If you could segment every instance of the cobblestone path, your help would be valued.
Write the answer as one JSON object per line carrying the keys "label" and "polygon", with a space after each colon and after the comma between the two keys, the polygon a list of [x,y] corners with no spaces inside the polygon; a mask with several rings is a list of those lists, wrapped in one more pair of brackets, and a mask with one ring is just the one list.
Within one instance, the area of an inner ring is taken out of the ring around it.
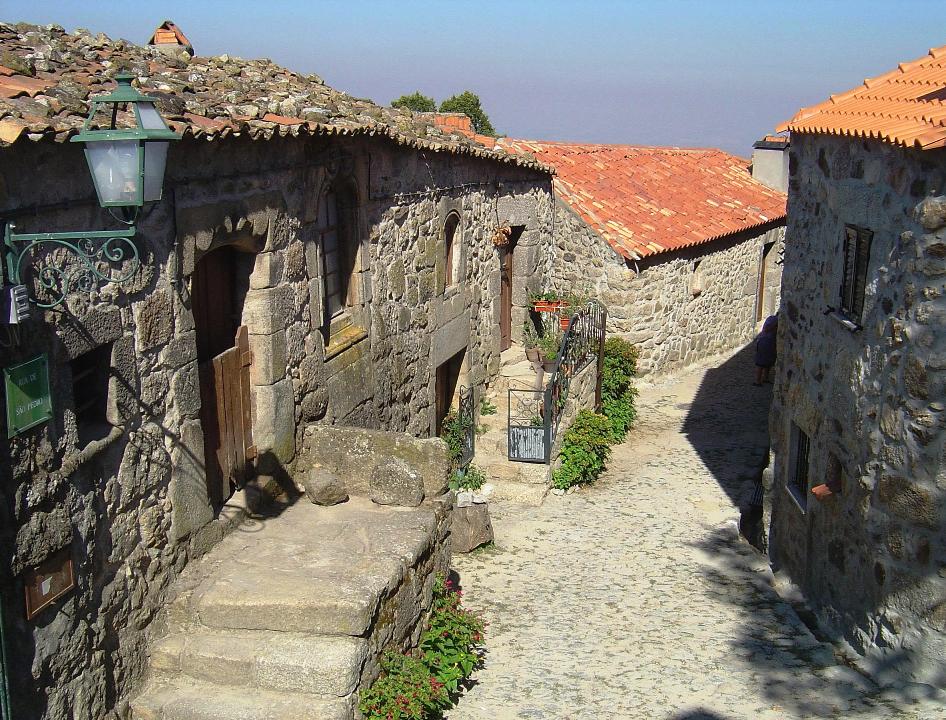
{"label": "cobblestone path", "polygon": [[770,388],[751,386],[751,352],[744,351],[705,371],[695,372],[668,386],[643,388],[639,399],[640,419],[627,443],[615,448],[608,470],[594,486],[562,497],[550,496],[541,508],[492,507],[496,545],[454,560],[468,606],[483,610],[489,623],[487,661],[448,720],[565,719],[721,720],[811,718],[946,718],[942,702],[920,697],[925,685],[882,693],[811,634],[792,609],[776,595],[766,561],[738,536],[736,507],[762,457]]}

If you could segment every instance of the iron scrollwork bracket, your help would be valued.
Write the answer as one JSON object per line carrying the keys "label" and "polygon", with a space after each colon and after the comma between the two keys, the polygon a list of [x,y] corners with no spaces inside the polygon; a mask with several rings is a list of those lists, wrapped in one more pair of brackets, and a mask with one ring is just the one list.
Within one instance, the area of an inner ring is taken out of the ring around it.
{"label": "iron scrollwork bracket", "polygon": [[[4,230],[4,251],[7,279],[14,285],[23,284],[22,273],[26,260],[32,257],[34,250],[50,251],[35,271],[35,279],[42,291],[44,298],[30,297],[31,301],[40,308],[48,309],[61,304],[70,293],[76,291],[89,292],[102,283],[124,283],[131,279],[141,266],[138,249],[132,240],[136,233],[135,226],[113,231],[86,231],[53,233],[15,234],[13,223],[6,223]],[[122,272],[115,273],[114,269],[117,264],[122,264]]]}

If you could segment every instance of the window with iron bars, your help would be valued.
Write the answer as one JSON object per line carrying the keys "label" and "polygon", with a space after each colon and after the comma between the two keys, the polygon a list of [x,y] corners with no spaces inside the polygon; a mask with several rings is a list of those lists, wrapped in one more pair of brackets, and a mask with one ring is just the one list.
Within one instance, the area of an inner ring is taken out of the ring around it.
{"label": "window with iron bars", "polygon": [[857,226],[847,225],[844,231],[843,256],[843,272],[840,297],[841,310],[843,314],[856,323],[860,324],[862,318],[872,238],[872,231]]}

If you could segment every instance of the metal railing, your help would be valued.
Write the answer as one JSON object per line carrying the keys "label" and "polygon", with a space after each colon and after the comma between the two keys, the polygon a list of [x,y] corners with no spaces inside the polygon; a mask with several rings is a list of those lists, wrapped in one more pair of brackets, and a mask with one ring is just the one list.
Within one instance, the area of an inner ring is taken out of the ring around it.
{"label": "metal railing", "polygon": [[564,334],[558,355],[544,390],[509,389],[507,457],[511,461],[548,463],[551,458],[551,451],[568,397],[572,379],[593,361],[598,361],[595,407],[600,406],[600,387],[607,314],[606,307],[593,300],[571,317],[568,327]]}
{"label": "metal railing", "polygon": [[461,444],[461,452],[459,463],[459,468],[466,468],[473,459],[475,452],[476,421],[473,389],[461,386],[459,393],[458,416],[463,432]]}

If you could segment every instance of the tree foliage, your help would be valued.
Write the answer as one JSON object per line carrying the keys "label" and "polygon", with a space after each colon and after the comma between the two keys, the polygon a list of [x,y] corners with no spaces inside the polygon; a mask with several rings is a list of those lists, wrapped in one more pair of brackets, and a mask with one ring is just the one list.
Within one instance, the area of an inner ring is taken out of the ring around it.
{"label": "tree foliage", "polygon": [[428,96],[423,95],[420,91],[416,91],[409,95],[403,95],[390,103],[392,107],[397,108],[408,109],[415,112],[435,112],[437,108],[435,100]]}
{"label": "tree foliage", "polygon": [[468,90],[452,96],[441,103],[439,108],[440,112],[453,112],[466,114],[471,119],[474,130],[480,134],[493,136],[497,134],[488,117],[482,108],[480,98],[472,92]]}

